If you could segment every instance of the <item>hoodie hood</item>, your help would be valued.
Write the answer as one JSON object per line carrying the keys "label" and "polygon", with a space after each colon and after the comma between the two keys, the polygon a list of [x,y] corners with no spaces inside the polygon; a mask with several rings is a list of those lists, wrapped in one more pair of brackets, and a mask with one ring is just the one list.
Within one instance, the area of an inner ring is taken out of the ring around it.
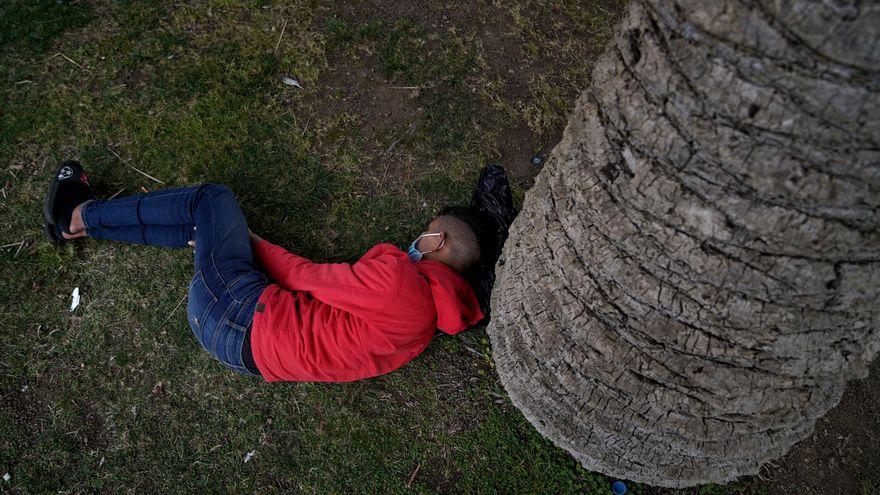
{"label": "hoodie hood", "polygon": [[447,265],[436,261],[425,260],[415,263],[417,271],[428,281],[430,289],[437,312],[437,328],[448,334],[456,334],[472,326],[484,318],[474,291],[464,278]]}

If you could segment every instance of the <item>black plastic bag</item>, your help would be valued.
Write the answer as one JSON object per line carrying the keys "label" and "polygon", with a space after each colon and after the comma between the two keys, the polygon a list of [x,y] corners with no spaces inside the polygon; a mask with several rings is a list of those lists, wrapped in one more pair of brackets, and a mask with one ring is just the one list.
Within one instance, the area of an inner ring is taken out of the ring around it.
{"label": "black plastic bag", "polygon": [[449,206],[439,211],[438,216],[450,215],[468,224],[477,235],[481,251],[480,262],[465,277],[474,290],[482,311],[485,316],[477,325],[488,323],[491,311],[490,304],[491,293],[495,278],[494,268],[507,238],[510,225],[518,212],[514,207],[508,178],[504,169],[497,165],[488,165],[482,170],[470,202],[468,206]]}
{"label": "black plastic bag", "polygon": [[479,218],[478,225],[474,226],[480,242],[481,252],[481,260],[478,266],[469,274],[468,279],[476,294],[482,311],[486,317],[481,323],[488,323],[491,314],[490,299],[495,277],[494,269],[508,235],[508,229],[519,211],[514,208],[512,194],[508,178],[503,167],[496,165],[487,165],[481,172],[468,208]]}

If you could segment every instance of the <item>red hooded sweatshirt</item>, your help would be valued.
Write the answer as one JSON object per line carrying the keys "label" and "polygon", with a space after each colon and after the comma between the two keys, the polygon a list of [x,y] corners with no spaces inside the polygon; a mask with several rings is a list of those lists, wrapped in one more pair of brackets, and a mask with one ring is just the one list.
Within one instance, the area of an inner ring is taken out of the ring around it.
{"label": "red hooded sweatshirt", "polygon": [[254,244],[255,257],[276,284],[269,285],[262,293],[254,316],[251,343],[255,363],[266,381],[316,381],[345,382],[376,376],[395,370],[418,356],[428,345],[437,328],[454,335],[483,319],[474,291],[459,274],[443,263],[432,261],[412,262],[405,252],[390,244],[377,244],[354,264],[340,263],[317,264],[265,241]]}

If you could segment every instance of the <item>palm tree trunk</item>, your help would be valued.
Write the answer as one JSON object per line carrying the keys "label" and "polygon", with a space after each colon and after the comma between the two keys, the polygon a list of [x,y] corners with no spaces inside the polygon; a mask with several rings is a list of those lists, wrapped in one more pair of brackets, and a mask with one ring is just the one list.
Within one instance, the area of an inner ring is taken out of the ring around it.
{"label": "palm tree trunk", "polygon": [[490,334],[498,375],[513,400],[535,427],[593,471],[672,488],[727,480],[753,473],[812,432],[816,419],[836,405],[848,380],[863,377],[880,347],[880,55],[880,6],[876,2],[783,0],[640,0],[632,3],[618,34],[596,67],[591,84],[579,98],[562,139],[528,193],[498,264]]}

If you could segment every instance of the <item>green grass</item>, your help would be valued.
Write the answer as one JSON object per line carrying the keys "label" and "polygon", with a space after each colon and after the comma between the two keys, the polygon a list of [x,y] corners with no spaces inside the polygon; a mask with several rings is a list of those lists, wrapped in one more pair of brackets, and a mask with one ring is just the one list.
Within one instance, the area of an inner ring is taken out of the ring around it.
{"label": "green grass", "polygon": [[[494,157],[510,120],[525,121],[537,134],[559,128],[590,68],[583,51],[602,41],[615,14],[566,2],[542,2],[509,8],[512,22],[500,35],[529,58],[556,50],[559,64],[527,77],[528,94],[502,97],[501,76],[491,71],[484,47],[473,35],[436,28],[413,17],[343,17],[330,2],[207,2],[190,5],[159,2],[6,1],[0,7],[0,159],[4,196],[0,197],[0,244],[25,243],[0,249],[0,334],[3,338],[0,421],[0,469],[13,477],[1,487],[8,492],[267,493],[608,493],[609,479],[582,469],[570,456],[543,439],[507,400],[491,365],[489,342],[483,329],[438,339],[414,362],[387,376],[350,384],[265,384],[227,371],[199,348],[186,323],[184,299],[191,272],[191,252],[88,242],[54,248],[40,238],[41,204],[48,174],[60,159],[73,156],[84,162],[101,196],[162,187],[134,171],[124,160],[175,187],[207,181],[226,183],[236,192],[255,232],[318,261],[353,261],[377,241],[405,246],[441,205],[466,201],[481,165]],[[382,161],[375,158],[406,130],[406,123],[380,121],[373,136],[363,131],[371,116],[343,106],[350,88],[332,89],[331,66],[365,67],[392,85],[421,87],[404,105],[420,109],[417,126]],[[578,26],[571,35],[533,23],[550,8]],[[73,314],[67,310],[72,287],[82,290],[83,302]],[[294,89],[279,82],[286,74],[298,77],[305,89]]]}

